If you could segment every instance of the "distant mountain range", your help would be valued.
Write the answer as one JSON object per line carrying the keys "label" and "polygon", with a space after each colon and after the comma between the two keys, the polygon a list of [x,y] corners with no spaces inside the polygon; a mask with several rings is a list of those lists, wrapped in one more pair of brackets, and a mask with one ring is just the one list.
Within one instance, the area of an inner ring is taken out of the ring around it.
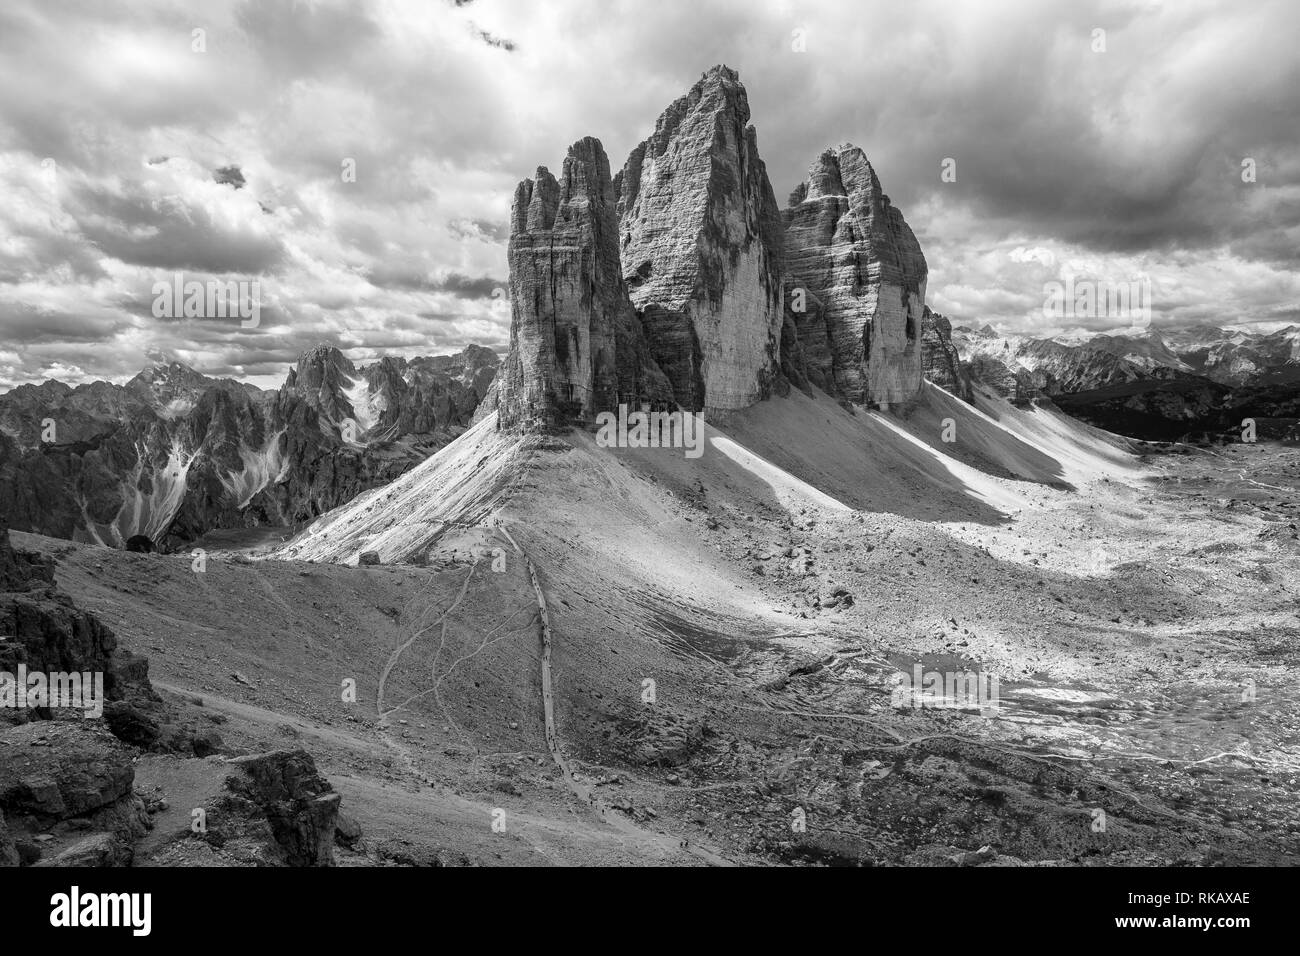
{"label": "distant mountain range", "polygon": [[391,481],[463,432],[495,376],[500,358],[490,350],[474,345],[455,355],[406,359],[388,357],[358,368],[335,347],[319,346],[302,355],[279,390],[264,390],[228,379],[213,379],[179,362],[150,366],[121,387],[103,381],[74,387],[55,381],[20,386],[0,396],[0,508],[10,528],[120,547],[178,548],[217,528],[293,526],[343,504],[365,490]]}
{"label": "distant mountain range", "polygon": [[1292,326],[1267,334],[1215,328],[1130,335],[1063,336],[1047,339],[998,332],[987,325],[977,328],[954,326],[950,339],[961,356],[963,373],[1011,399],[1024,401],[1041,394],[1052,398],[1065,410],[1107,430],[1149,440],[1173,440],[1235,431],[1244,418],[1256,418],[1261,437],[1286,437],[1294,433],[1296,416],[1300,413],[1300,327]]}

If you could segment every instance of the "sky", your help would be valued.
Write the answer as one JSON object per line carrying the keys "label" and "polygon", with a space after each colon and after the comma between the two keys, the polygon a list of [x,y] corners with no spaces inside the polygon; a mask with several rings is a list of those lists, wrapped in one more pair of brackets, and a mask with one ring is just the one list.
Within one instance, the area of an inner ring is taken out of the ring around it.
{"label": "sky", "polygon": [[[1036,335],[1108,331],[1110,319],[1045,318],[1044,285],[1066,274],[1101,282],[1149,282],[1153,330],[1209,324],[1274,329],[1300,320],[1300,4],[1287,0],[1246,4],[1199,0],[724,2],[717,0],[381,0],[377,2],[8,0],[0,10],[0,388],[44,379],[124,381],[152,361],[179,360],[205,372],[274,387],[303,350],[327,341],[360,362],[385,354],[446,354],[473,342],[503,351],[508,343],[507,218],[514,185],[541,164],[559,170],[567,145],[588,134],[601,139],[616,169],[671,102],[717,62],[736,68],[746,87],[759,147],[781,204],[822,149],[848,141],[862,147],[920,241],[929,265],[927,304],[958,323]],[[257,325],[237,317],[188,317],[158,309],[160,288],[181,278],[258,283]]]}

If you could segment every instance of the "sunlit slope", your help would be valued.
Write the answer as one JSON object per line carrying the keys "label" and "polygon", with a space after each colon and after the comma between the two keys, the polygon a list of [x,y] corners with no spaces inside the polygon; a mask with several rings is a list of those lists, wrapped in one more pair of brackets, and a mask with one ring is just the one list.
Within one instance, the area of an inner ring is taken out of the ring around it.
{"label": "sunlit slope", "polygon": [[[995,397],[982,396],[977,409],[928,384],[920,401],[903,415],[845,408],[822,394],[813,399],[799,392],[759,404],[706,427],[703,455],[689,458],[681,448],[600,448],[592,434],[578,430],[556,438],[521,437],[499,432],[491,416],[394,483],[367,494],[319,520],[280,551],[283,558],[354,562],[362,551],[377,551],[383,562],[419,559],[446,536],[480,525],[517,524],[531,538],[541,531],[594,552],[615,554],[633,572],[677,537],[676,554],[698,546],[682,508],[703,497],[743,515],[886,513],[929,522],[968,521],[993,524],[1030,505],[1046,488],[1065,495],[1095,480],[1137,478],[1142,474],[1122,441],[1077,422],[1048,406],[1019,409]],[[681,558],[682,574],[721,573],[712,559],[697,569]],[[655,573],[673,575],[676,568],[660,568]]]}

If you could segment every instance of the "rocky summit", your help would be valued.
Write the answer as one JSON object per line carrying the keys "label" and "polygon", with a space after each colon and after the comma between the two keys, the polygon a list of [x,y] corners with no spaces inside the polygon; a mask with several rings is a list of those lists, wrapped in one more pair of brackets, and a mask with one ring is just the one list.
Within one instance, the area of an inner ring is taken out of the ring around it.
{"label": "rocky summit", "polygon": [[843,400],[876,406],[910,402],[920,394],[924,357],[920,333],[928,268],[919,244],[859,148],[847,145],[822,153],[782,214],[759,153],[746,92],[735,70],[717,65],[663,112],[651,136],[635,148],[611,184],[600,141],[586,137],[571,148],[559,182],[543,167],[516,190],[511,223],[510,260],[512,307],[511,348],[496,396],[484,406],[499,411],[498,425],[550,428],[585,419],[618,403],[721,414],[748,407],[793,384],[806,390],[812,384]]}
{"label": "rocky summit", "polygon": [[672,398],[668,383],[648,353],[643,334],[620,271],[615,197],[608,159],[600,141],[588,136],[570,147],[559,182],[544,166],[517,187],[512,208],[509,254],[512,313],[511,346],[492,405],[499,411],[501,425],[528,423],[550,428],[571,420],[591,420],[597,412],[614,408],[618,403],[667,402]]}
{"label": "rocky summit", "polygon": [[618,178],[622,270],[658,363],[671,382],[679,406],[690,411],[740,409],[769,396],[778,367],[782,318],[780,213],[758,149],[746,93],[735,70],[716,65],[659,117],[653,134],[633,150]]}
{"label": "rocky summit", "polygon": [[919,339],[926,291],[927,265],[917,240],[898,209],[891,204],[861,148],[844,145],[824,151],[809,167],[807,179],[794,190],[783,216],[786,227],[786,302],[796,326],[808,376],[816,385],[859,404],[891,404],[913,400],[921,388],[922,351]]}

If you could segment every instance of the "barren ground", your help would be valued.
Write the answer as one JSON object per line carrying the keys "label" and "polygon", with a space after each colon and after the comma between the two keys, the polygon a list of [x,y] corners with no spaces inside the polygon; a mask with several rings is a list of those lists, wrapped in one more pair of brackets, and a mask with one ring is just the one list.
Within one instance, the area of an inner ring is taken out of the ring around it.
{"label": "barren ground", "polygon": [[[480,427],[406,477],[320,523],[285,552],[212,550],[203,574],[184,556],[136,555],[16,533],[15,544],[56,554],[61,585],[150,661],[155,683],[166,693],[201,701],[231,750],[301,744],[313,754],[366,834],[361,852],[339,854],[343,863],[543,864],[862,863],[1212,864],[1300,862],[1300,654],[1300,448],[1257,443],[1206,451],[1148,448],[1142,455],[1047,408],[1015,409],[985,396],[977,413],[935,390],[903,420],[795,396],[766,403],[719,425],[700,460],[673,450],[598,449],[589,434],[513,443]],[[975,671],[999,679],[997,708],[891,706],[894,673]],[[523,555],[534,561],[550,615],[556,736],[576,779],[567,781],[546,746],[537,606]],[[145,758],[137,784],[185,795],[163,758]],[[387,562],[378,568],[331,563],[373,546]],[[956,419],[956,442],[939,439],[943,418]],[[344,702],[341,683],[356,680],[356,703]]]}

